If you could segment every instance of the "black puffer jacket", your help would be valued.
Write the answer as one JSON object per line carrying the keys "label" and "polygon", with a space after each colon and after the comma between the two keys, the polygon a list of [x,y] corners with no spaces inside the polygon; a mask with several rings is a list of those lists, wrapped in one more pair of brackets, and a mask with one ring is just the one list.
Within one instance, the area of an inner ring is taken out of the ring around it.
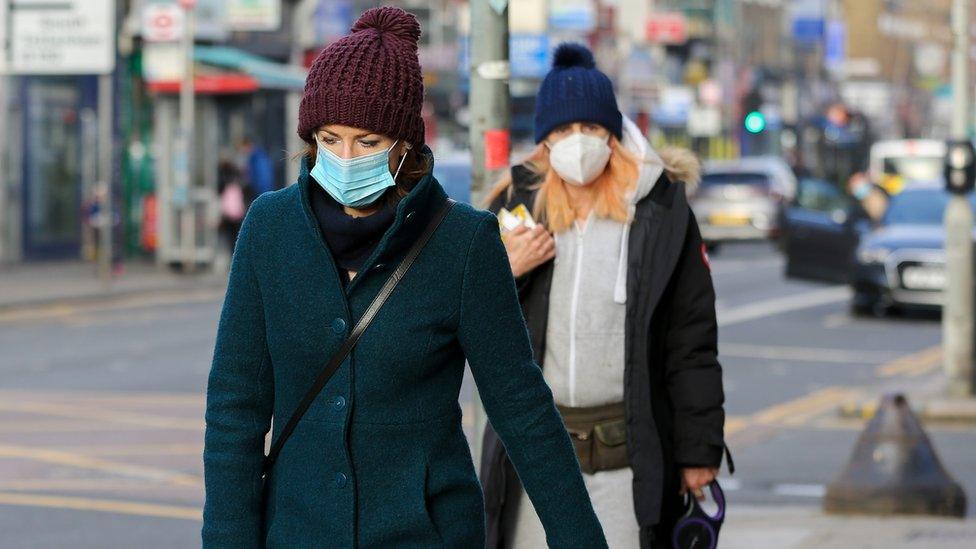
{"label": "black puffer jacket", "polygon": [[[647,196],[637,203],[628,243],[624,394],[627,419],[627,450],[634,473],[633,494],[642,547],[655,547],[663,544],[681,511],[679,467],[686,466],[719,467],[723,454],[724,399],[721,368],[717,359],[717,332],[712,281],[698,226],[687,202],[683,183],[673,182],[663,173]],[[511,532],[521,487],[501,443],[489,424],[485,434],[482,452],[481,479],[485,491],[489,549],[506,547],[505,533]],[[544,362],[552,267],[550,261],[518,280],[520,296],[538,364]],[[536,178],[523,166],[514,167],[512,193],[502,195],[489,207],[494,211],[522,204],[532,208]]]}

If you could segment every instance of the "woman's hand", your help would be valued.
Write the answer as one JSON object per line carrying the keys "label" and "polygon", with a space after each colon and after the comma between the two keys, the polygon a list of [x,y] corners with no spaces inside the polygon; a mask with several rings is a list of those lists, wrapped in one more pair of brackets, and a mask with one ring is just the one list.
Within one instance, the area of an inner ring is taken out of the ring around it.
{"label": "woman's hand", "polygon": [[530,229],[524,225],[520,225],[506,234],[504,242],[513,274],[517,278],[526,274],[555,256],[555,240],[541,224]]}
{"label": "woman's hand", "polygon": [[685,468],[681,469],[682,483],[681,495],[690,490],[699,501],[704,500],[704,494],[701,490],[713,480],[714,480],[718,472],[718,468]]}

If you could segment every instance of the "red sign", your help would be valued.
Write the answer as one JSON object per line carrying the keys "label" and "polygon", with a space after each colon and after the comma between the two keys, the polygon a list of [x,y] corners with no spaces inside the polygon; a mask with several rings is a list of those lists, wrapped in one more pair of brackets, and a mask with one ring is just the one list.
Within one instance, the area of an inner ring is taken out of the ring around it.
{"label": "red sign", "polygon": [[172,42],[180,40],[184,31],[184,14],[176,5],[163,5],[151,4],[144,7],[142,15],[142,38],[148,42]]}
{"label": "red sign", "polygon": [[658,13],[653,15],[648,19],[645,30],[645,36],[648,41],[652,43],[666,45],[678,45],[683,44],[687,41],[688,29],[687,21],[685,17],[682,13]]}
{"label": "red sign", "polygon": [[[245,74],[230,73],[206,74],[194,76],[194,89],[196,94],[205,95],[236,94],[253,92],[260,88],[259,82],[254,78]],[[179,93],[181,82],[177,80],[156,80],[148,83],[148,89],[156,93],[169,94]]]}
{"label": "red sign", "polygon": [[484,132],[485,154],[485,170],[495,170],[509,167],[510,139],[510,131],[502,129],[491,129]]}

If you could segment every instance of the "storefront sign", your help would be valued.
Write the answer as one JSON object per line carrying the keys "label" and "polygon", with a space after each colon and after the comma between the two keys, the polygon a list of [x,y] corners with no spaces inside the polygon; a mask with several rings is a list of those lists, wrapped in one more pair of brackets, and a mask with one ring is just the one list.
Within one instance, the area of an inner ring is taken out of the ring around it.
{"label": "storefront sign", "polygon": [[10,72],[17,74],[104,74],[112,72],[115,66],[115,0],[61,0],[55,3],[48,0],[12,0],[9,7],[10,51],[9,64]]}

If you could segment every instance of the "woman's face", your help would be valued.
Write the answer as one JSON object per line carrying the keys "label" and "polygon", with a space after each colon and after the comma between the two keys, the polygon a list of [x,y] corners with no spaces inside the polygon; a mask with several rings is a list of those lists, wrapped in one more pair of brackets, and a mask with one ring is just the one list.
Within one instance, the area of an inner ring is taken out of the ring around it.
{"label": "woman's face", "polygon": [[[324,147],[343,159],[350,159],[390,149],[395,143],[394,139],[384,135],[357,128],[334,124],[321,126],[314,134],[315,139]],[[402,141],[396,144],[396,150],[391,151],[390,158],[391,170],[395,170],[401,157],[406,152],[407,144]]]}
{"label": "woman's face", "polygon": [[610,135],[608,130],[599,124],[588,122],[575,122],[560,126],[551,131],[544,141],[551,148],[554,144],[575,133],[580,133],[606,139]]}

